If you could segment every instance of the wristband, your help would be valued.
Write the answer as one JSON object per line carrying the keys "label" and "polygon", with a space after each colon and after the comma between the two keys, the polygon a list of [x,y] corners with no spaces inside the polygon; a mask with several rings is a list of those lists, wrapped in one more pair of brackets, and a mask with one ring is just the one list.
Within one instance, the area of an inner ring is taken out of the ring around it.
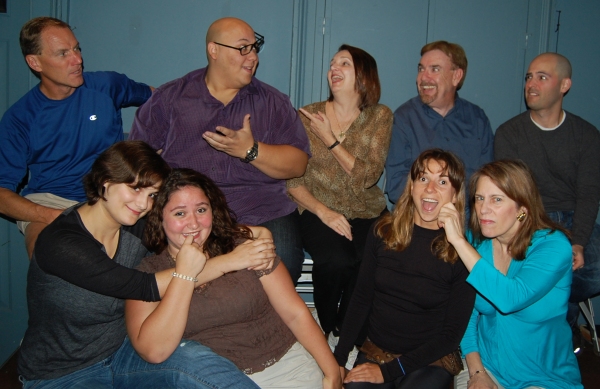
{"label": "wristband", "polygon": [[185,280],[190,281],[197,283],[198,282],[197,278],[192,277],[183,275],[175,272],[173,272],[172,275],[174,277],[180,278]]}
{"label": "wristband", "polygon": [[332,145],[328,147],[328,150],[332,150],[334,148],[341,143],[337,140],[332,144]]}

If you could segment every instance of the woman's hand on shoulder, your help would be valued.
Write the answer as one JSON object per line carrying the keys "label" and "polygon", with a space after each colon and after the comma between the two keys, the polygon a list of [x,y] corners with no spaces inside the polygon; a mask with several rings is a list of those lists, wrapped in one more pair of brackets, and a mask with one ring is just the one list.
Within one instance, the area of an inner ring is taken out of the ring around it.
{"label": "woman's hand on shoulder", "polygon": [[459,240],[464,239],[463,225],[463,221],[453,203],[450,202],[443,205],[438,216],[438,225],[440,228],[444,228],[446,236],[449,242],[453,244],[457,243]]}
{"label": "woman's hand on shoulder", "polygon": [[336,140],[331,128],[331,124],[325,113],[320,112],[320,111],[315,114],[312,114],[304,109],[300,107],[299,111],[307,117],[311,122],[310,126],[310,130],[327,146],[329,146],[335,142]]}
{"label": "woman's hand on shoulder", "polygon": [[330,209],[327,208],[320,212],[319,212],[318,216],[323,223],[340,235],[345,237],[352,242],[352,232],[350,224],[345,216]]}
{"label": "woman's hand on shoulder", "polygon": [[472,378],[469,379],[467,387],[469,389],[498,389],[497,385],[493,382],[490,376],[485,372],[481,372],[483,373],[474,374]]}
{"label": "woman's hand on shoulder", "polygon": [[272,268],[276,256],[275,247],[272,239],[263,238],[252,240],[248,240],[237,246],[229,255],[231,255],[230,262],[231,267],[228,271],[235,271],[244,269],[253,270],[263,270]]}
{"label": "woman's hand on shoulder", "polygon": [[203,270],[206,263],[206,256],[200,246],[192,240],[194,239],[192,235],[187,235],[177,255],[175,270],[178,273],[187,276],[195,277]]}
{"label": "woman's hand on shoulder", "polygon": [[354,367],[347,375],[344,380],[344,383],[357,382],[384,383],[382,372],[378,364],[368,362]]}

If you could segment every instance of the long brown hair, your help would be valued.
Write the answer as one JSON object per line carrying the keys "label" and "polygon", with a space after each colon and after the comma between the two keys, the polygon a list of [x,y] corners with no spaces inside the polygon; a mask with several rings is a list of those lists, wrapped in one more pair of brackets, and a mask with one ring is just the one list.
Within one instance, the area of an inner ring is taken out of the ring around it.
{"label": "long brown hair", "polygon": [[213,216],[212,229],[204,245],[204,250],[212,257],[232,252],[240,240],[253,239],[251,230],[246,226],[238,224],[235,215],[228,206],[224,194],[210,178],[194,170],[181,168],[173,170],[166,180],[154,203],[153,209],[149,213],[145,233],[145,238],[147,246],[156,253],[160,253],[167,247],[168,243],[163,227],[163,210],[173,194],[187,186],[199,188],[203,191],[209,201]]}
{"label": "long brown hair", "polygon": [[[421,153],[413,163],[406,186],[395,207],[391,213],[384,216],[376,223],[375,232],[385,243],[389,250],[403,251],[410,245],[414,226],[414,218],[415,206],[412,196],[412,183],[419,178],[427,170],[429,161],[434,160],[440,165],[449,178],[450,182],[456,193],[456,201],[455,206],[461,217],[461,223],[464,224],[465,212],[465,171],[463,163],[453,153],[439,149],[430,149]],[[455,263],[459,257],[455,249],[447,240],[445,233],[438,236],[432,243],[432,253],[438,258],[449,263]]]}
{"label": "long brown hair", "polygon": [[516,203],[518,207],[524,207],[527,211],[525,219],[521,221],[518,231],[509,243],[507,249],[511,256],[518,261],[524,259],[534,233],[538,230],[547,229],[554,231],[558,230],[569,236],[568,232],[548,217],[544,209],[542,199],[530,169],[524,162],[516,160],[500,160],[483,165],[470,179],[469,193],[471,197],[470,202],[472,211],[470,218],[470,228],[472,232],[474,245],[478,245],[486,238],[482,234],[475,208],[475,196],[478,182],[481,177],[488,177],[502,192]]}

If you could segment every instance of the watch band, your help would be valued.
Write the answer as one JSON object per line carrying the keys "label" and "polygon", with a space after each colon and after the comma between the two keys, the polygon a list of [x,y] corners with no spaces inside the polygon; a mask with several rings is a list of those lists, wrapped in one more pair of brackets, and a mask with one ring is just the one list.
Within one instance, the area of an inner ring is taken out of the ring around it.
{"label": "watch band", "polygon": [[253,145],[246,153],[246,157],[244,158],[240,158],[241,162],[248,163],[256,159],[258,155],[258,144],[256,140],[255,140]]}

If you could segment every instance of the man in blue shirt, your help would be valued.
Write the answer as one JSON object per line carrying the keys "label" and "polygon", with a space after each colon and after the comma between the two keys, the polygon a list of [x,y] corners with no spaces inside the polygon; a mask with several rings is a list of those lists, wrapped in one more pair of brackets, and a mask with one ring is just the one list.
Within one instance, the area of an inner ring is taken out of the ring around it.
{"label": "man in blue shirt", "polygon": [[[40,83],[7,110],[0,123],[0,213],[16,220],[19,227],[24,234],[27,250],[30,257],[39,232],[69,206],[85,200],[82,179],[98,155],[112,144],[123,139],[123,133],[120,108],[141,105],[151,96],[152,88],[144,84],[134,82],[121,74],[110,72],[83,72],[83,62],[78,42],[67,23],[51,17],[38,17],[27,22],[21,29],[20,44],[26,62],[34,74],[40,79]],[[22,182],[29,172],[29,179],[26,188],[18,195]]]}
{"label": "man in blue shirt", "polygon": [[419,96],[410,99],[395,111],[391,142],[386,164],[386,183],[385,190],[391,203],[395,203],[404,189],[412,163],[422,151],[432,148],[439,148],[453,152],[463,160],[468,178],[482,165],[493,159],[493,135],[489,120],[481,108],[459,97],[457,93],[464,81],[468,64],[465,52],[461,46],[443,41],[436,41],[425,45],[421,50],[421,59],[418,66],[418,73],[416,81]]}

